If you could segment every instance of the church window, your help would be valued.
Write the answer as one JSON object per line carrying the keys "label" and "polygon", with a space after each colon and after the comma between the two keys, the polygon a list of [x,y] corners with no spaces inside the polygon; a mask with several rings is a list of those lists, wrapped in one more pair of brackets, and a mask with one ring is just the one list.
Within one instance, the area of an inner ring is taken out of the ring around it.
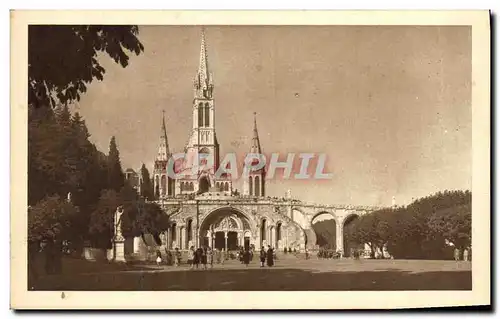
{"label": "church window", "polygon": [[267,222],[266,219],[264,219],[262,220],[261,229],[261,240],[263,240],[263,241],[267,239],[267,231],[266,233],[267,224],[266,226]]}
{"label": "church window", "polygon": [[192,231],[192,220],[190,220],[192,219],[188,220],[187,227],[187,240],[190,241],[191,241],[193,236]]}
{"label": "church window", "polygon": [[260,180],[259,176],[256,176],[255,179],[255,191],[254,195],[256,196],[260,196]]}
{"label": "church window", "polygon": [[168,193],[166,194],[171,195],[173,194],[173,180],[169,177],[167,178],[168,186]]}
{"label": "church window", "polygon": [[161,177],[161,195],[165,195],[167,190],[167,182],[166,177],[167,176],[163,175]]}
{"label": "church window", "polygon": [[159,194],[159,190],[160,186],[159,188],[160,183],[159,181],[159,177],[157,174],[155,177],[155,197],[159,197],[160,193]]}
{"label": "church window", "polygon": [[224,188],[225,191],[228,191],[229,189],[229,184],[227,183],[225,183]]}
{"label": "church window", "polygon": [[173,223],[171,229],[171,233],[172,239],[174,242],[177,238],[177,230],[176,232],[177,228],[176,230],[177,226],[176,223]]}
{"label": "church window", "polygon": [[210,125],[210,115],[209,104],[207,103],[205,103],[204,112],[204,125],[205,127],[209,127]]}
{"label": "church window", "polygon": [[204,108],[202,103],[199,103],[198,108],[198,125],[199,127],[203,127],[203,122],[204,116],[203,114]]}
{"label": "church window", "polygon": [[253,177],[251,176],[249,176],[249,195],[252,196],[253,194]]}

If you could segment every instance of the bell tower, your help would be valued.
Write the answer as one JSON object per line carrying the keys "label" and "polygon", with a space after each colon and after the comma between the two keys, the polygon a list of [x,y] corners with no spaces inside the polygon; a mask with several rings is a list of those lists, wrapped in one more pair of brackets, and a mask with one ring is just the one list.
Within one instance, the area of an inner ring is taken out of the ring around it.
{"label": "bell tower", "polygon": [[171,155],[169,148],[168,140],[166,131],[165,118],[165,111],[161,111],[163,112],[158,152],[154,164],[154,169],[153,173],[154,179],[154,194],[155,198],[158,198],[170,196],[175,196],[175,182],[172,178],[168,176],[167,171],[167,165]]}
{"label": "bell tower", "polygon": [[[266,173],[265,171],[265,167],[264,167],[256,171],[250,171],[249,176],[244,179],[243,184],[243,194],[249,196],[254,196],[261,197],[265,196],[265,177]],[[257,128],[256,119],[256,114],[254,111],[254,127],[253,132],[252,143],[250,153],[253,154],[262,154],[261,146]]]}
{"label": "bell tower", "polygon": [[201,37],[201,43],[198,69],[193,82],[194,96],[192,109],[193,119],[191,134],[188,142],[186,146],[186,154],[184,170],[191,178],[187,188],[180,185],[180,192],[204,192],[215,186],[215,174],[219,165],[219,146],[216,135],[215,126],[215,105],[213,95],[214,89],[213,76],[209,69],[208,56],[204,28]]}

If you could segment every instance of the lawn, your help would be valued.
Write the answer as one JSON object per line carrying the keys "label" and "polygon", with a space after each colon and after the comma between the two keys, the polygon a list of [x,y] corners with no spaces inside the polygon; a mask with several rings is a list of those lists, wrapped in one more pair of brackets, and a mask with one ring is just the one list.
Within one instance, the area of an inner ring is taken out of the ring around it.
{"label": "lawn", "polygon": [[287,291],[302,290],[447,290],[470,290],[472,286],[471,262],[412,260],[316,260],[287,259],[278,261],[273,268],[260,268],[256,260],[247,267],[235,261],[227,262],[224,266],[216,265],[211,270],[190,270],[185,264],[178,267],[149,265],[121,266],[110,264],[103,265],[81,261],[64,264],[64,271],[63,275],[43,276],[33,285],[35,290],[133,290],[174,291],[185,290],[197,291],[210,290],[214,291],[283,290]]}

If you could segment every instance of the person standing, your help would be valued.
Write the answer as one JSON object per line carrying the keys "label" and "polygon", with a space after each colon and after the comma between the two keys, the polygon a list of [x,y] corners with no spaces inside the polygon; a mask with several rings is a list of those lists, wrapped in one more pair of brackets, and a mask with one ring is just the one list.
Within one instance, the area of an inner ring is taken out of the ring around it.
{"label": "person standing", "polygon": [[260,252],[260,266],[263,267],[264,267],[264,265],[266,258],[266,253],[265,248],[266,247],[262,246]]}
{"label": "person standing", "polygon": [[175,267],[178,267],[180,263],[181,255],[180,250],[179,252],[179,248],[176,247],[175,250],[174,263],[175,261]]}
{"label": "person standing", "polygon": [[194,258],[195,262],[195,266],[197,270],[199,268],[199,264],[202,262],[203,250],[200,246],[195,252],[195,256]]}
{"label": "person standing", "polygon": [[221,264],[223,265],[225,263],[226,257],[226,252],[225,248],[222,248],[221,253]]}
{"label": "person standing", "polygon": [[208,257],[207,254],[208,256],[207,248],[205,245],[202,249],[201,262],[205,271],[207,268],[207,261]]}
{"label": "person standing", "polygon": [[161,253],[158,249],[156,254],[157,256],[156,260],[157,266],[160,266],[162,261],[161,254]]}
{"label": "person standing", "polygon": [[243,253],[243,263],[244,263],[247,268],[250,261],[250,251],[247,249],[245,249]]}
{"label": "person standing", "polygon": [[190,269],[193,269],[194,267],[194,263],[195,255],[194,246],[191,246],[188,252],[188,264],[190,265]]}
{"label": "person standing", "polygon": [[455,248],[454,253],[454,257],[455,261],[459,261],[460,259],[460,252],[458,248]]}
{"label": "person standing", "polygon": [[207,262],[209,266],[209,268],[213,268],[213,264],[214,254],[213,250],[209,247],[208,246],[207,253]]}
{"label": "person standing", "polygon": [[272,267],[274,264],[274,252],[270,245],[268,246],[267,255],[267,265],[268,267]]}

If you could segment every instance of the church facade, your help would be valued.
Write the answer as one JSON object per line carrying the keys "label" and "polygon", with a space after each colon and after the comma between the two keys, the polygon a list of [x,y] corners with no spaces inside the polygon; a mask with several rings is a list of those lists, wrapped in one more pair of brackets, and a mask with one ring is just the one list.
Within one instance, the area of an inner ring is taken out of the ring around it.
{"label": "church facade", "polygon": [[[257,248],[271,246],[279,250],[289,248],[301,251],[316,249],[316,235],[312,227],[313,223],[318,216],[327,214],[336,224],[336,251],[345,251],[344,228],[352,219],[377,209],[373,207],[341,206],[306,203],[292,198],[290,191],[282,198],[273,198],[266,195],[266,172],[265,168],[250,172],[243,180],[243,188],[240,194],[234,187],[230,174],[216,174],[220,164],[220,153],[216,130],[214,91],[213,77],[209,67],[205,37],[203,32],[201,43],[199,66],[194,81],[194,95],[192,109],[192,128],[183,153],[185,157],[181,164],[173,168],[176,173],[187,173],[180,177],[172,176],[169,172],[173,154],[169,147],[165,120],[161,123],[160,140],[152,176],[156,202],[170,218],[171,226],[161,237],[163,246],[168,249],[188,250],[191,246],[198,247],[204,245],[220,249],[233,250],[240,246]],[[250,153],[262,154],[256,119],[255,117],[251,143],[248,147]]]}

